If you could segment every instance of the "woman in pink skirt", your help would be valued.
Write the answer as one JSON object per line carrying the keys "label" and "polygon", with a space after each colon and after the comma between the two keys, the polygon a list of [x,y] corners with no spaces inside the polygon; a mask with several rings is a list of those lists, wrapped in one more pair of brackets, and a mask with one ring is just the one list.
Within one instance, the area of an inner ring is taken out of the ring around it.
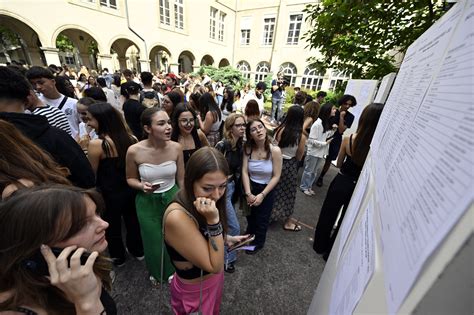
{"label": "woman in pink skirt", "polygon": [[228,236],[224,234],[226,230],[226,187],[229,173],[229,169],[225,157],[216,149],[209,147],[204,147],[193,153],[186,166],[184,187],[177,194],[166,210],[164,217],[164,234],[166,247],[176,271],[171,284],[171,304],[175,314],[187,314],[199,311],[203,314],[218,314],[222,297],[223,284],[224,250],[224,240],[230,246],[246,236]]}

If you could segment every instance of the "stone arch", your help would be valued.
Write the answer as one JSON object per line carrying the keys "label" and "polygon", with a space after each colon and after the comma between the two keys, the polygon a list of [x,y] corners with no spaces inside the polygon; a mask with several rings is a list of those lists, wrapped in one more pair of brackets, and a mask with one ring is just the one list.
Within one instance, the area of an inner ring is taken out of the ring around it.
{"label": "stone arch", "polygon": [[229,66],[230,64],[228,60],[229,59],[224,58],[222,59],[221,59],[218,66],[219,68]]}
{"label": "stone arch", "polygon": [[140,63],[141,51],[139,46],[132,40],[126,37],[118,36],[111,42],[110,47],[110,52],[113,56],[114,62],[119,64],[117,68],[119,68],[123,70],[128,68],[132,70],[134,69],[140,72]]}
{"label": "stone arch", "polygon": [[257,64],[255,74],[255,82],[257,83],[261,81],[265,81],[265,78],[269,75],[270,69],[270,63],[266,61],[262,61]]}
{"label": "stone arch", "polygon": [[74,65],[78,68],[83,65],[91,69],[97,69],[97,55],[99,52],[103,52],[103,48],[96,39],[97,37],[90,31],[79,25],[63,25],[56,30],[53,34],[52,39],[56,47],[57,40],[61,35],[66,37],[74,44],[75,48],[72,52],[66,52],[60,51],[59,55],[62,64]]}
{"label": "stone arch", "polygon": [[247,61],[243,60],[242,60],[238,62],[236,67],[242,74],[244,78],[249,79],[250,79],[251,75],[251,69],[250,65]]}
{"label": "stone arch", "polygon": [[14,61],[30,65],[46,65],[46,59],[41,47],[48,46],[49,44],[48,39],[40,32],[35,31],[40,29],[34,23],[22,17],[6,11],[0,10],[0,25],[10,31],[14,38],[15,38],[11,44],[4,52],[0,54],[0,63],[10,62]]}
{"label": "stone arch", "polygon": [[295,84],[297,74],[297,70],[296,66],[292,63],[290,62],[284,62],[286,63],[281,64],[279,70],[283,75],[289,79],[290,86],[294,86]]}
{"label": "stone arch", "polygon": [[200,63],[201,66],[212,66],[214,65],[214,61],[213,57],[207,54],[203,56]]}
{"label": "stone arch", "polygon": [[186,50],[181,52],[178,58],[179,69],[178,67],[179,72],[189,73],[193,72],[194,68],[195,57],[194,56],[189,50]]}
{"label": "stone arch", "polygon": [[169,49],[164,46],[160,44],[155,44],[150,51],[149,58],[151,62],[150,63],[150,68],[152,73],[153,73],[158,70],[158,71],[162,71],[167,72],[171,61],[172,55]]}

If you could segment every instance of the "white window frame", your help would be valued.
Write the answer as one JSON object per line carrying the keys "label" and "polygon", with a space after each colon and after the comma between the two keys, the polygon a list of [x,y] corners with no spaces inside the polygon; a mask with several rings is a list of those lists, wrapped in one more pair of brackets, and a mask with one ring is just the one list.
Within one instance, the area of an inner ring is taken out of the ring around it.
{"label": "white window frame", "polygon": [[280,67],[280,68],[279,72],[283,73],[286,76],[290,76],[290,86],[294,86],[296,81],[297,70],[296,66],[292,63],[288,62],[284,62]]}
{"label": "white window frame", "polygon": [[255,82],[257,83],[261,81],[265,81],[265,79],[269,74],[270,70],[270,66],[271,67],[269,63],[264,61],[257,64],[255,75]]}
{"label": "white window frame", "polygon": [[287,40],[287,45],[298,45],[300,33],[301,33],[301,30],[303,18],[303,14],[302,13],[298,13],[296,14],[291,14],[289,17],[289,26]]}
{"label": "white window frame", "polygon": [[276,21],[276,17],[274,16],[266,16],[265,18],[264,16],[263,28],[263,32],[262,45],[266,46],[270,46],[273,44],[275,27]]}
{"label": "white window frame", "polygon": [[250,44],[250,29],[241,29],[241,36],[240,45],[245,46],[251,45]]}
{"label": "white window frame", "polygon": [[224,41],[225,22],[226,15],[227,14],[221,11],[219,13],[219,17],[218,34],[218,40],[222,42]]}
{"label": "white window frame", "polygon": [[216,30],[217,18],[217,14],[218,10],[215,8],[211,6],[210,9],[210,21],[209,36],[211,39],[215,39],[216,37]]}
{"label": "white window frame", "polygon": [[159,4],[160,20],[160,24],[171,26],[171,19],[170,14],[171,16],[170,5],[169,0],[159,0]]}
{"label": "white window frame", "polygon": [[[117,4],[117,0],[100,0],[99,3],[101,7],[106,7],[112,9],[116,9],[118,8]],[[111,4],[111,1],[114,1],[115,3],[116,4]]]}
{"label": "white window frame", "polygon": [[323,75],[320,74],[316,72],[316,69],[312,68],[306,67],[302,78],[302,82],[301,87],[304,88],[317,91],[321,90],[322,85],[323,81]]}
{"label": "white window frame", "polygon": [[247,79],[250,79],[251,75],[251,70],[250,65],[247,61],[243,60],[237,64],[237,69],[241,72],[243,77]]}
{"label": "white window frame", "polygon": [[174,10],[175,24],[175,28],[178,29],[183,30],[184,28],[184,0],[175,0],[174,3]]}
{"label": "white window frame", "polygon": [[328,90],[334,92],[337,86],[341,85],[342,84],[350,78],[344,73],[336,71],[331,71],[330,85]]}

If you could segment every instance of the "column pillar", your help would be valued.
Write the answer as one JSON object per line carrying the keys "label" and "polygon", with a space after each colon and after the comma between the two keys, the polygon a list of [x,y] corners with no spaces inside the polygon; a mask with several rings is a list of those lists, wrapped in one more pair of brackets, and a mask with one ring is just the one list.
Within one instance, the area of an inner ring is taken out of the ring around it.
{"label": "column pillar", "polygon": [[140,67],[142,72],[145,71],[150,71],[150,60],[148,59],[139,59]]}
{"label": "column pillar", "polygon": [[48,65],[53,64],[58,66],[62,65],[61,64],[59,56],[59,50],[58,48],[46,47],[42,47],[40,48],[43,52],[46,60],[46,64]]}
{"label": "column pillar", "polygon": [[114,73],[116,69],[115,68],[115,64],[114,64],[112,59],[112,55],[108,54],[99,54],[97,55],[98,59],[98,66],[100,70],[107,68],[109,71],[109,73]]}
{"label": "column pillar", "polygon": [[124,55],[124,57],[120,57],[119,55],[118,59],[121,71],[122,70],[127,69],[127,59]]}
{"label": "column pillar", "polygon": [[29,55],[32,65],[33,66],[43,66],[44,64],[44,63],[41,56],[41,52],[39,48],[35,47],[27,48],[27,52]]}
{"label": "column pillar", "polygon": [[201,66],[193,65],[192,68],[193,68],[193,72],[198,72]]}

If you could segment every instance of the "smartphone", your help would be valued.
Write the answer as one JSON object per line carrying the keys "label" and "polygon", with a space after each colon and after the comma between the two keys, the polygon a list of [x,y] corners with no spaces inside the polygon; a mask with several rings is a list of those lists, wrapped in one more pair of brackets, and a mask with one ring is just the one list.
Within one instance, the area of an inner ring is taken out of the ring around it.
{"label": "smartphone", "polygon": [[237,243],[236,243],[231,246],[227,248],[227,252],[231,252],[240,248],[248,244],[254,240],[255,239],[255,235],[253,233],[246,238]]}
{"label": "smartphone", "polygon": [[159,188],[159,186],[160,186],[166,182],[160,180],[158,181],[152,182],[151,184],[154,189]]}
{"label": "smartphone", "polygon": [[[43,276],[49,276],[49,271],[47,263],[42,254],[39,248],[32,256],[22,262],[22,266],[28,270],[32,271],[36,274]],[[80,259],[81,265],[85,265],[90,254],[89,252],[84,252]],[[51,248],[54,255],[57,257],[60,255],[63,250],[62,248],[55,248]],[[68,257],[68,267],[70,264],[70,260],[75,251],[73,251]]]}

